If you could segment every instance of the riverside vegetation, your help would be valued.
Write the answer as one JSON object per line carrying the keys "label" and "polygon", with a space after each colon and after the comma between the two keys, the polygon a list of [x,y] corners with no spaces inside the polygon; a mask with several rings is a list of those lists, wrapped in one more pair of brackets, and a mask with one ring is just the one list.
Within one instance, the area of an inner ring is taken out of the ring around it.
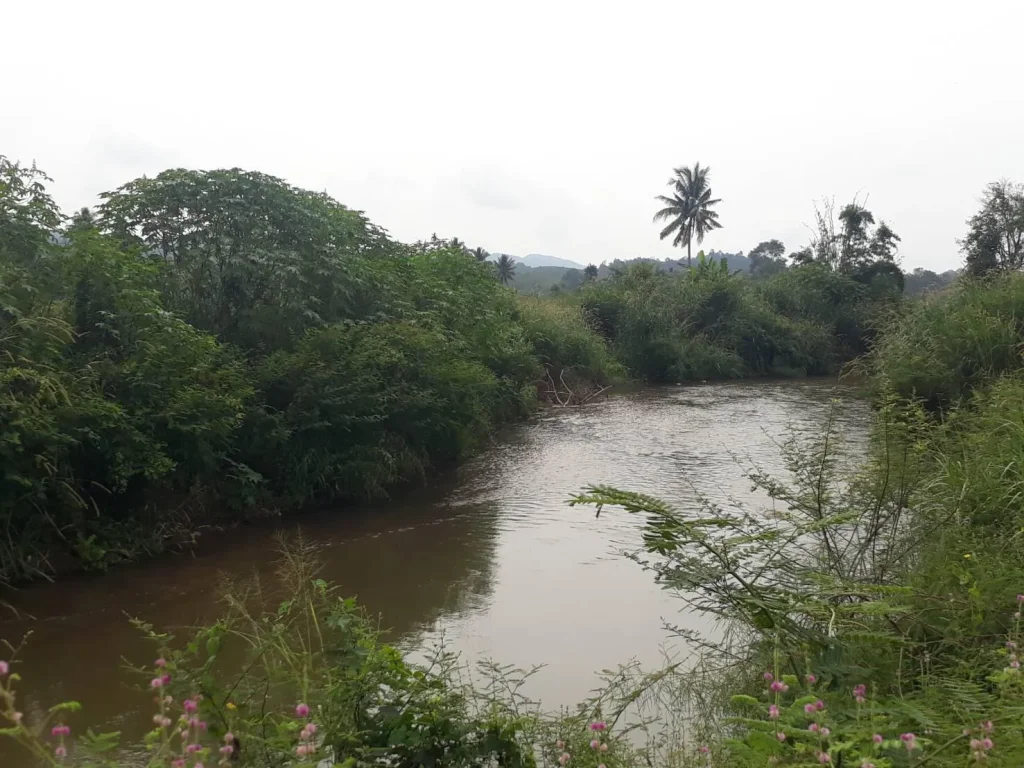
{"label": "riverside vegetation", "polygon": [[[103,205],[64,219],[49,195],[42,171],[0,160],[0,583],[44,578],[73,567],[101,568],[189,541],[199,527],[314,505],[380,498],[473,451],[499,424],[526,416],[541,399],[559,405],[582,403],[627,376],[654,382],[829,373],[863,351],[900,298],[899,285],[875,268],[865,216],[820,239],[822,259],[751,281],[699,255],[694,270],[670,275],[639,263],[612,277],[588,280],[575,292],[552,299],[524,298],[505,286],[512,263],[492,265],[456,239],[402,244],[340,202],[256,172],[170,170],[103,194]],[[838,247],[846,262],[828,257]]]}
{"label": "riverside vegetation", "polygon": [[[152,766],[394,765],[793,766],[1018,766],[1024,763],[1024,687],[1019,662],[1024,585],[1022,494],[1024,478],[1023,282],[1010,257],[984,260],[985,274],[920,302],[901,301],[897,268],[868,233],[864,209],[843,209],[839,234],[820,216],[822,238],[764,281],[745,280],[702,258],[680,277],[639,266],[553,301],[519,299],[459,243],[401,245],[338,203],[257,174],[171,171],[110,193],[95,221],[82,213],[64,228],[35,171],[5,164],[1,212],[4,494],[8,579],[42,573],[58,541],[79,558],[107,561],[107,549],[172,514],[153,500],[173,496],[191,519],[213,505],[234,510],[374,495],[413,479],[432,463],[457,460],[498,423],[527,412],[547,381],[572,393],[628,375],[655,381],[794,372],[827,372],[854,358],[875,392],[876,422],[865,459],[851,460],[831,422],[816,441],[781,445],[790,472],[779,479],[752,469],[751,480],[773,502],[769,509],[705,507],[705,515],[684,515],[654,497],[595,485],[572,502],[644,516],[644,548],[634,559],[691,606],[722,621],[716,638],[687,635],[695,657],[648,673],[625,666],[574,712],[546,716],[520,694],[523,672],[485,664],[471,686],[443,650],[424,666],[385,646],[357,607],[315,576],[315,556],[300,543],[284,549],[281,577],[289,598],[277,608],[257,585],[228,585],[224,619],[179,641],[146,627],[157,659],[140,672],[153,700],[154,727],[138,762]],[[77,703],[58,704],[45,715],[24,715],[14,648],[0,666],[0,737],[18,740],[44,764],[117,765],[118,736],[72,733]],[[971,226],[1012,227],[1017,218],[979,218]],[[965,252],[976,255],[979,238],[967,238]]]}

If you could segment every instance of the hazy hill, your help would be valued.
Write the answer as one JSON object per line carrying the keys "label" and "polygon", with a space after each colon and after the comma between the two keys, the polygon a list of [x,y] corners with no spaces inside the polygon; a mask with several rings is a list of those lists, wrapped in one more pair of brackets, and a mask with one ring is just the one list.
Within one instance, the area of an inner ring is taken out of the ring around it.
{"label": "hazy hill", "polygon": [[492,261],[497,260],[500,255],[509,255],[518,264],[523,264],[531,268],[544,267],[556,267],[570,269],[583,269],[585,265],[564,258],[542,254],[532,253],[522,257],[500,252],[492,252],[489,257]]}
{"label": "hazy hill", "polygon": [[583,269],[586,265],[562,258],[543,254],[532,253],[520,258],[516,257],[519,262],[525,264],[530,267],[560,267],[574,269]]}

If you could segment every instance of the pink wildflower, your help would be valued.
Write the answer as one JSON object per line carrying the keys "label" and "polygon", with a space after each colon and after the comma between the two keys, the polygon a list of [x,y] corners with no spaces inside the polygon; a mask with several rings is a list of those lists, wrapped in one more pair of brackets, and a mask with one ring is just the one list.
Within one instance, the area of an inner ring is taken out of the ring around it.
{"label": "pink wildflower", "polygon": [[192,743],[187,745],[186,750],[187,753],[195,753],[201,750],[202,746],[196,743]]}
{"label": "pink wildflower", "polygon": [[304,718],[308,716],[310,712],[309,706],[304,703],[299,703],[295,709],[295,713],[297,717]]}
{"label": "pink wildflower", "polygon": [[883,736],[880,734],[874,734],[872,737],[873,742],[876,744],[881,744],[884,740]]}
{"label": "pink wildflower", "polygon": [[601,752],[607,752],[608,750],[608,744],[606,743],[602,743],[600,749]]}
{"label": "pink wildflower", "polygon": [[861,768],[875,768],[875,764],[868,762],[863,762],[860,767]]}
{"label": "pink wildflower", "polygon": [[908,751],[912,751],[917,748],[916,739],[916,735],[911,732],[901,734],[900,739],[902,740]]}
{"label": "pink wildflower", "polygon": [[971,739],[970,742],[970,750],[975,751],[981,749],[981,741],[978,739]]}
{"label": "pink wildflower", "polygon": [[164,668],[167,663],[165,659],[161,657],[154,661],[154,666],[157,668]]}
{"label": "pink wildflower", "polygon": [[784,692],[788,691],[788,685],[781,681],[775,681],[770,684],[769,688],[773,692]]}
{"label": "pink wildflower", "polygon": [[812,723],[808,726],[808,730],[814,733],[818,732],[820,727],[818,723]]}
{"label": "pink wildflower", "polygon": [[853,694],[855,698],[862,698],[866,696],[866,687],[864,684],[860,684],[853,688]]}
{"label": "pink wildflower", "polygon": [[563,749],[565,745],[564,741],[558,739],[555,743],[556,748],[559,749]]}
{"label": "pink wildflower", "polygon": [[820,733],[822,737],[828,737],[830,734],[830,729],[827,727],[823,727],[820,729]]}
{"label": "pink wildflower", "polygon": [[994,726],[991,720],[980,723],[981,727],[986,733],[990,733],[994,730]]}
{"label": "pink wildflower", "polygon": [[153,678],[150,683],[152,688],[157,689],[162,688],[163,684],[162,678]]}
{"label": "pink wildflower", "polygon": [[232,743],[234,740],[234,734],[231,732],[229,732],[224,735],[223,739],[225,743]]}
{"label": "pink wildflower", "polygon": [[161,721],[160,725],[165,728],[172,726],[172,720],[168,717],[163,717]]}
{"label": "pink wildflower", "polygon": [[814,706],[817,711],[821,711],[825,709],[825,705],[823,701],[820,699],[814,703]]}
{"label": "pink wildflower", "polygon": [[771,682],[774,678],[773,674],[767,671],[763,673],[763,679],[768,682]]}
{"label": "pink wildflower", "polygon": [[817,679],[815,675],[813,674],[808,674],[806,677],[806,682],[810,685],[812,685],[816,683]]}
{"label": "pink wildflower", "polygon": [[779,742],[784,742],[786,739],[786,734],[783,732],[776,732],[776,737]]}
{"label": "pink wildflower", "polygon": [[702,754],[708,754],[710,750],[708,746],[706,745],[701,745],[698,751]]}
{"label": "pink wildflower", "polygon": [[190,714],[196,712],[198,708],[197,704],[194,700],[190,699],[183,700],[183,708],[185,712]]}
{"label": "pink wildflower", "polygon": [[778,719],[780,716],[780,711],[777,705],[773,704],[769,706],[769,717],[772,719]]}
{"label": "pink wildflower", "polygon": [[982,739],[981,743],[982,749],[987,750],[991,750],[994,746],[993,742],[990,738],[986,737],[986,738]]}
{"label": "pink wildflower", "polygon": [[1017,647],[1017,643],[1011,640],[1006,642],[1006,648],[1011,649],[1016,649]]}
{"label": "pink wildflower", "polygon": [[234,750],[233,745],[227,744],[220,748],[220,754],[227,756],[230,756]]}
{"label": "pink wildflower", "polygon": [[193,767],[194,768],[204,768],[204,766],[202,762],[196,762]]}
{"label": "pink wildflower", "polygon": [[594,750],[595,750],[599,749],[601,742],[597,739],[595,739],[590,742],[590,747]]}
{"label": "pink wildflower", "polygon": [[59,759],[64,759],[67,755],[67,750],[65,746],[60,745],[55,748],[54,753],[55,757]]}
{"label": "pink wildflower", "polygon": [[1024,603],[1024,594],[1018,594],[1016,598],[1017,603],[1019,604]]}
{"label": "pink wildflower", "polygon": [[55,737],[64,736],[70,735],[71,731],[70,727],[66,726],[62,724],[58,724],[51,728],[51,735]]}
{"label": "pink wildflower", "polygon": [[173,759],[171,763],[172,768],[184,768],[185,764],[185,760],[181,758]]}
{"label": "pink wildflower", "polygon": [[1010,667],[1013,669],[1019,669],[1021,665],[1020,666],[1020,661],[1016,659],[1015,659],[1010,662]]}
{"label": "pink wildflower", "polygon": [[857,701],[855,702],[859,704],[863,704],[867,701],[865,697],[861,696],[857,696],[855,700]]}
{"label": "pink wildflower", "polygon": [[809,703],[804,705],[804,709],[805,713],[809,715],[813,715],[816,711],[815,705],[813,703]]}
{"label": "pink wildflower", "polygon": [[569,762],[570,758],[569,753],[565,752],[557,759],[561,766],[565,766]]}
{"label": "pink wildflower", "polygon": [[603,764],[599,764],[598,767],[599,768],[605,768],[607,767]]}
{"label": "pink wildflower", "polygon": [[161,677],[162,685],[166,686],[170,684],[171,680],[172,680],[171,675],[167,674],[165,674]]}
{"label": "pink wildflower", "polygon": [[0,661],[0,677],[6,676],[9,672],[9,666],[8,662],[4,661]]}
{"label": "pink wildflower", "polygon": [[593,731],[603,731],[607,728],[607,724],[603,721],[596,721],[590,724],[590,729]]}
{"label": "pink wildflower", "polygon": [[818,762],[822,764],[827,764],[831,762],[831,757],[825,752],[818,753]]}

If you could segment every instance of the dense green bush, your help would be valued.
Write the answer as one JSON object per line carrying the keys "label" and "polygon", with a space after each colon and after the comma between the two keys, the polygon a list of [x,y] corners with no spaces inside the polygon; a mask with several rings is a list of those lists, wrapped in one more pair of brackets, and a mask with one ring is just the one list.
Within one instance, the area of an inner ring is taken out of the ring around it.
{"label": "dense green bush", "polygon": [[840,364],[863,352],[875,327],[882,323],[882,308],[893,297],[884,293],[877,297],[854,279],[814,263],[791,269],[763,281],[751,281],[730,273],[724,266],[699,257],[696,269],[680,275],[658,271],[648,264],[635,264],[614,278],[585,285],[580,298],[596,329],[611,343],[616,354],[633,374],[655,382],[765,375],[810,375],[834,372]]}
{"label": "dense green bush", "polygon": [[557,376],[564,370],[573,369],[580,375],[596,385],[603,386],[622,378],[625,373],[620,363],[614,359],[606,343],[594,330],[591,319],[587,317],[581,306],[573,300],[557,300],[520,297],[518,302],[519,320],[538,360],[544,365],[558,370],[553,373]]}
{"label": "dense green bush", "polygon": [[[760,515],[707,502],[704,516],[679,511],[653,497],[597,486],[575,501],[644,515],[646,556],[636,558],[695,610],[725,623],[726,633],[684,635],[702,655],[689,674],[690,687],[672,697],[670,707],[690,712],[689,732],[708,739],[715,764],[731,766],[796,765],[913,766],[1020,765],[1024,755],[1020,718],[1024,696],[1019,650],[1024,639],[1024,551],[1018,465],[1024,444],[1024,384],[1016,378],[998,380],[942,425],[930,420],[917,404],[890,394],[882,399],[867,459],[860,464],[847,461],[834,419],[823,436],[808,445],[792,441],[783,447],[790,475],[780,478],[753,473],[751,478],[775,503]],[[685,738],[664,754],[694,754],[693,766],[703,764],[693,742]]]}
{"label": "dense green bush", "polygon": [[945,409],[955,405],[999,374],[1021,368],[1021,345],[1024,340],[1024,275],[1011,273],[985,280],[961,281],[947,292],[916,301],[879,341],[872,354],[871,365],[878,376],[903,396],[922,398],[931,409]]}
{"label": "dense green bush", "polygon": [[183,498],[200,493],[225,467],[251,391],[241,366],[215,340],[162,309],[150,267],[93,232],[75,234],[65,247],[48,246],[23,268],[11,262],[0,263],[0,450],[3,454],[3,476],[0,482],[0,521],[12,550],[4,553],[1,577],[21,577],[47,571],[50,546],[55,538],[76,555],[113,520],[144,515],[152,497],[169,492]]}
{"label": "dense green bush", "polygon": [[[526,307],[463,247],[438,240],[425,249],[397,244],[358,214],[323,195],[296,189],[273,177],[236,170],[205,172],[175,170],[135,181],[108,194],[96,220],[85,210],[65,230],[40,172],[0,160],[0,455],[4,459],[0,485],[0,581],[44,575],[75,561],[97,567],[161,547],[199,523],[235,518],[253,508],[290,509],[307,502],[375,497],[467,454],[497,425],[530,412],[546,364],[573,370],[584,380],[607,384],[619,371],[601,340],[571,308]],[[558,321],[547,336],[537,324]]]}
{"label": "dense green bush", "polygon": [[265,440],[260,453],[250,453],[248,464],[272,479],[272,486],[295,504],[311,499],[378,496],[400,481],[422,476],[433,461],[453,461],[466,453],[490,428],[500,407],[501,387],[498,378],[480,362],[463,356],[441,331],[403,322],[345,325],[309,332],[294,352],[279,352],[265,360],[258,384],[273,425],[268,434],[282,436],[280,441]]}

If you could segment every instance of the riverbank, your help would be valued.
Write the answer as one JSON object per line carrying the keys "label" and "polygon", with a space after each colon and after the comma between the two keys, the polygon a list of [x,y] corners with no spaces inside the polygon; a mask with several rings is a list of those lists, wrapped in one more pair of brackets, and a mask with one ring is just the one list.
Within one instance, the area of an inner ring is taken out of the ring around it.
{"label": "riverbank", "polygon": [[0,359],[5,361],[0,384],[0,583],[22,583],[79,568],[97,570],[159,553],[206,528],[245,519],[263,510],[286,514],[315,506],[355,505],[386,497],[474,454],[496,429],[524,418],[541,403],[582,404],[625,378],[651,383],[830,374],[865,348],[901,295],[888,281],[866,283],[823,264],[805,264],[764,280],[747,279],[703,258],[684,274],[659,273],[643,263],[582,285],[578,292],[542,300],[517,296],[492,268],[455,239],[400,244],[361,214],[332,199],[262,174],[237,170],[171,171],[130,182],[104,197],[102,206],[64,221],[39,170],[0,160],[10,184],[0,190],[11,227],[0,226]]}
{"label": "riverbank", "polygon": [[130,672],[117,672],[116,683],[97,688],[92,668],[120,670],[120,657],[146,662],[151,646],[128,622],[125,614],[141,617],[182,635],[188,627],[212,622],[224,610],[216,595],[222,573],[243,578],[256,571],[267,585],[274,581],[276,532],[301,532],[320,547],[325,566],[320,575],[359,601],[391,631],[386,637],[406,650],[427,649],[442,638],[469,661],[485,656],[526,668],[543,662],[548,667],[532,679],[525,692],[552,708],[575,704],[600,682],[596,672],[632,658],[657,667],[666,639],[661,620],[679,621],[678,602],[617,552],[641,546],[639,520],[600,518],[565,506],[568,498],[587,484],[607,479],[634,488],[660,487],[678,504],[698,509],[695,490],[723,501],[736,497],[759,505],[764,498],[750,494],[743,466],[753,463],[781,469],[773,441],[784,438],[791,423],[808,435],[819,428],[835,395],[849,400],[846,421],[851,440],[864,439],[868,406],[828,380],[734,382],[690,387],[660,387],[619,396],[579,409],[553,409],[505,430],[481,454],[414,494],[399,497],[385,507],[351,508],[341,515],[326,511],[239,529],[205,542],[195,553],[124,566],[114,573],[33,586],[6,598],[37,620],[13,623],[5,613],[0,636],[13,640],[29,629],[33,634],[19,668],[40,700],[79,699],[86,707],[74,724],[138,734],[150,727],[147,700],[133,689],[136,679]]}

